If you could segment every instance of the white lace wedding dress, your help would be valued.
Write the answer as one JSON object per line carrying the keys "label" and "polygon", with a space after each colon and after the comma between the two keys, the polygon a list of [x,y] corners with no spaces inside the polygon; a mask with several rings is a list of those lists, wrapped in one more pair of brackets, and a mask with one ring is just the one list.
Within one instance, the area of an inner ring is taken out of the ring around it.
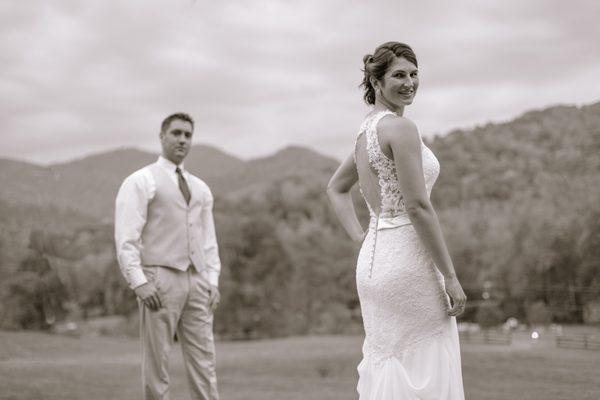
{"label": "white lace wedding dress", "polygon": [[[449,301],[444,289],[443,277],[436,267],[411,224],[405,210],[393,160],[382,152],[377,133],[377,124],[384,116],[393,115],[390,110],[370,114],[363,123],[356,141],[355,156],[361,191],[371,214],[369,230],[359,254],[357,266],[357,284],[366,336],[363,347],[363,359],[358,367],[359,379],[357,388],[360,400],[464,400],[459,344],[456,320],[446,314]],[[429,195],[439,173],[439,164],[433,153],[422,142],[421,147],[425,182]]]}

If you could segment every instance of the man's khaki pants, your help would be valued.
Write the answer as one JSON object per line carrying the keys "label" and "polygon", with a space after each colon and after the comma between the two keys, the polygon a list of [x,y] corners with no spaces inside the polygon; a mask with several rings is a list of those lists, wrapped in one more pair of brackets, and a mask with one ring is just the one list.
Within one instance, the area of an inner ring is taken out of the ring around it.
{"label": "man's khaki pants", "polygon": [[158,290],[163,307],[156,311],[152,311],[140,301],[140,319],[142,351],[142,381],[145,400],[169,400],[169,378],[168,363],[170,351],[176,334],[181,344],[192,400],[218,400],[217,383],[215,368],[215,350],[213,334],[213,315],[209,305],[209,286],[203,275],[192,266],[185,271],[159,266],[143,266],[144,272],[148,280],[154,283]]}

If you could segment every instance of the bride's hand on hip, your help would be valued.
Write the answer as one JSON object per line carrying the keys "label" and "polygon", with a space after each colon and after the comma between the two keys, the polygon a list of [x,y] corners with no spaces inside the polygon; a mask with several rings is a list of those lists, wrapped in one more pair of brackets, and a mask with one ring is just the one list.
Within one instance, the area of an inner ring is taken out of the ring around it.
{"label": "bride's hand on hip", "polygon": [[454,278],[447,278],[445,281],[445,289],[447,293],[451,299],[452,303],[452,307],[448,311],[448,315],[453,316],[457,316],[464,312],[466,301],[466,296],[457,278],[453,277]]}

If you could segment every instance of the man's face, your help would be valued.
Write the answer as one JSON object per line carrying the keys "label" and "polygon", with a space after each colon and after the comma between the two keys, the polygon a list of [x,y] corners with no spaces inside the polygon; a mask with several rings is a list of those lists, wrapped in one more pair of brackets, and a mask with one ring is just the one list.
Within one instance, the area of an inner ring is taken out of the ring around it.
{"label": "man's face", "polygon": [[190,149],[193,132],[192,124],[190,122],[178,119],[174,119],[169,125],[165,131],[160,133],[160,138],[164,157],[176,164],[180,164],[187,155]]}

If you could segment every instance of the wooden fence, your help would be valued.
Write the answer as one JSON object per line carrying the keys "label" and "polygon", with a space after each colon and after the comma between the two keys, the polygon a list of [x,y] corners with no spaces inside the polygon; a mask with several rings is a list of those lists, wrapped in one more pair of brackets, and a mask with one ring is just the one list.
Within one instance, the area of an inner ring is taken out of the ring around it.
{"label": "wooden fence", "polygon": [[583,349],[596,350],[600,350],[600,337],[588,334],[573,334],[569,335],[556,335],[556,347],[569,348]]}
{"label": "wooden fence", "polygon": [[493,330],[483,330],[475,332],[465,331],[459,333],[461,341],[477,343],[491,344],[508,345],[512,344],[512,334],[509,332],[504,332]]}

